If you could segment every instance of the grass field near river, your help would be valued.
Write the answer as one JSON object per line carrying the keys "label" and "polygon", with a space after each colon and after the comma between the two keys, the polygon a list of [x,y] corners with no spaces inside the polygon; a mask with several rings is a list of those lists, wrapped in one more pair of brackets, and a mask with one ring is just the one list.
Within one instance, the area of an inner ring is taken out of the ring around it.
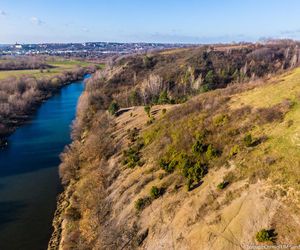
{"label": "grass field near river", "polygon": [[[82,61],[72,60],[62,60],[60,61],[49,61],[45,62],[49,65],[54,67],[53,68],[41,70],[39,69],[27,70],[29,69],[23,70],[8,70],[0,71],[0,80],[5,79],[11,77],[20,77],[24,75],[29,75],[33,76],[37,78],[44,77],[52,76],[53,75],[58,74],[64,71],[71,70],[79,66],[83,67],[91,65],[92,63]],[[103,65],[97,65],[100,67]]]}

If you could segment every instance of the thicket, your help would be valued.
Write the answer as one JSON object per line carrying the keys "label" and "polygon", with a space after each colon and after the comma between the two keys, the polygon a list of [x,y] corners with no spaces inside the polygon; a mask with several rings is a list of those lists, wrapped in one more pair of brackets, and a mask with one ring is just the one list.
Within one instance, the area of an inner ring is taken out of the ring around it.
{"label": "thicket", "polygon": [[[117,145],[113,143],[112,139],[110,135],[114,126],[114,120],[104,110],[94,113],[90,110],[88,111],[79,106],[78,113],[75,123],[83,124],[79,119],[84,119],[86,112],[93,116],[88,125],[84,123],[84,128],[89,127],[89,130],[82,133],[81,137],[76,137],[70,146],[66,148],[61,157],[62,162],[59,168],[59,173],[63,183],[69,187],[65,192],[66,198],[71,204],[64,211],[64,217],[67,218],[65,232],[67,236],[64,242],[64,247],[72,249],[79,247],[83,249],[90,248],[105,241],[110,237],[105,227],[105,231],[101,226],[103,221],[107,220],[109,216],[107,205],[103,202],[109,185],[109,179],[105,174],[104,170],[107,164],[107,159],[116,152]],[[79,102],[86,102],[82,98]],[[117,169],[111,170],[117,173]],[[116,173],[109,173],[113,175]]]}

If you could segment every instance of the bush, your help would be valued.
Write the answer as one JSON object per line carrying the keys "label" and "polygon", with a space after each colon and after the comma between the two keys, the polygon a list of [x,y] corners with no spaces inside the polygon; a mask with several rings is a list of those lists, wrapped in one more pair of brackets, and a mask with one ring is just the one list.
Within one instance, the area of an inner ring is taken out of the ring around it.
{"label": "bush", "polygon": [[206,165],[199,162],[198,162],[192,166],[190,166],[187,170],[187,186],[188,190],[192,190],[190,189],[194,187],[193,186],[198,184],[205,175],[207,173],[207,169]]}
{"label": "bush", "polygon": [[251,147],[253,144],[253,139],[251,134],[249,132],[243,139],[244,143],[247,147]]}
{"label": "bush", "polygon": [[188,155],[184,154],[180,154],[177,166],[180,170],[182,174],[187,180],[187,186],[189,191],[194,185],[198,184],[207,172],[207,170],[206,165],[202,163],[199,161],[195,163]]}
{"label": "bush", "polygon": [[266,242],[270,241],[273,242],[276,238],[276,234],[274,229],[268,229],[270,230],[265,229],[263,229],[258,232],[257,232],[256,236],[256,240],[259,242]]}
{"label": "bush", "polygon": [[177,161],[176,160],[170,161],[165,158],[161,158],[163,159],[160,159],[159,163],[160,167],[168,173],[170,173],[174,172],[175,168],[177,164]]}
{"label": "bush", "polygon": [[229,182],[228,181],[224,181],[220,183],[217,185],[217,188],[221,190],[226,188],[229,184]]}
{"label": "bush", "polygon": [[133,168],[139,165],[140,167],[142,164],[140,155],[140,151],[144,145],[140,142],[137,143],[137,144],[131,147],[130,146],[128,150],[124,150],[123,153],[123,164],[130,168]]}
{"label": "bush", "polygon": [[151,198],[156,199],[163,195],[164,191],[164,188],[159,188],[156,186],[152,186],[151,191],[150,189],[150,194]]}
{"label": "bush", "polygon": [[164,108],[163,110],[162,108],[162,113],[163,115],[166,114],[167,110]]}
{"label": "bush", "polygon": [[138,211],[141,211],[147,206],[151,203],[151,201],[150,197],[143,197],[145,198],[140,198],[136,201],[135,202],[134,207],[135,205],[135,209]]}
{"label": "bush", "polygon": [[205,154],[207,159],[207,160],[211,160],[212,159],[218,155],[218,151],[210,144],[207,148],[207,150]]}
{"label": "bush", "polygon": [[216,115],[213,119],[213,121],[214,125],[219,126],[225,125],[228,121],[228,116],[223,114],[218,114],[220,115]]}
{"label": "bush", "polygon": [[170,99],[168,97],[167,91],[162,91],[159,96],[158,100],[158,104],[166,104],[170,103]]}
{"label": "bush", "polygon": [[193,152],[198,154],[203,153],[207,150],[207,146],[204,142],[204,136],[200,135],[201,136],[198,136],[197,140],[194,144],[192,148],[192,150]]}
{"label": "bush", "polygon": [[208,90],[212,90],[214,87],[216,79],[216,77],[213,71],[211,69],[206,75],[204,81],[205,85],[207,89]]}
{"label": "bush", "polygon": [[116,115],[116,114],[120,107],[119,106],[116,101],[113,101],[109,106],[108,110],[111,115]]}

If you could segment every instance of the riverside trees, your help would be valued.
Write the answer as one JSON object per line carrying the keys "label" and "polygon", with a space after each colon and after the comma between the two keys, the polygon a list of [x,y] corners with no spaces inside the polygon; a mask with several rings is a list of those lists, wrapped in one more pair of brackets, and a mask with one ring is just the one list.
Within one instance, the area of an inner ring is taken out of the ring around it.
{"label": "riverside trees", "polygon": [[2,138],[14,130],[14,129],[34,108],[39,103],[68,82],[77,80],[83,76],[86,73],[93,69],[79,67],[73,70],[66,71],[60,74],[49,77],[37,78],[29,75],[18,78],[14,77],[8,78],[0,81],[0,138]]}

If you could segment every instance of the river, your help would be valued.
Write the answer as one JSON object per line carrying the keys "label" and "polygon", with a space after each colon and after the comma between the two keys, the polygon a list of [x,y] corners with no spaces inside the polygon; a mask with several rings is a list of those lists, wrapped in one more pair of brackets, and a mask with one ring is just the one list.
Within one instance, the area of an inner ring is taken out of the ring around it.
{"label": "river", "polygon": [[23,250],[35,250],[46,249],[52,230],[52,221],[56,205],[56,197],[62,188],[60,184],[58,173],[59,155],[63,150],[65,146],[71,142],[70,135],[70,126],[75,117],[77,101],[83,90],[84,86],[83,81],[78,81],[64,87],[53,96],[42,104],[35,114],[31,117],[30,121],[16,130],[9,139],[9,146],[0,151],[0,250],[18,249]]}

